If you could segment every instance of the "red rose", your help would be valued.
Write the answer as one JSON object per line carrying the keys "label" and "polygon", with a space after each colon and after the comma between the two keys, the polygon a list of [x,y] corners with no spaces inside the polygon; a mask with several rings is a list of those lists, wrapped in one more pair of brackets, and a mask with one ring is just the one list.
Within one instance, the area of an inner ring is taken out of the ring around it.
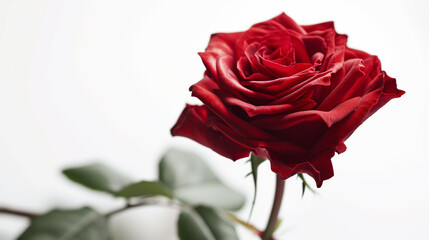
{"label": "red rose", "polygon": [[347,150],[344,142],[360,124],[390,100],[401,96],[405,92],[397,89],[395,80],[382,71],[379,59],[375,56],[347,47],[347,36],[336,33],[332,22],[301,26],[283,13],[273,19],[253,25],[250,29],[244,32],[212,34],[207,50],[199,54],[207,69],[203,79],[191,87],[192,94],[203,102],[203,106],[187,105],[171,131],[173,136],[182,136],[190,138],[233,160],[245,157],[251,152],[262,158],[268,158],[271,163],[271,169],[285,179],[297,173],[306,173],[313,177],[320,188],[323,181],[334,176],[331,159],[336,152],[341,153]]}

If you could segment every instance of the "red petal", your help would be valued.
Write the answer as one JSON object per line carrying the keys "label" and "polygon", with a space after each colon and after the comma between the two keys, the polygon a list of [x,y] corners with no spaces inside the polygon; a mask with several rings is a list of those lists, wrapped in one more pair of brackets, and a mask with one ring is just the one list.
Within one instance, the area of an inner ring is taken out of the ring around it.
{"label": "red petal", "polygon": [[334,147],[337,147],[340,143],[345,141],[368,116],[371,109],[378,102],[382,89],[382,82],[379,87],[373,91],[363,96],[360,103],[355,110],[342,121],[337,124],[333,125],[318,142],[313,148],[312,151],[314,153],[320,152],[321,150]]}
{"label": "red petal", "polygon": [[246,148],[251,149],[256,152],[260,148],[265,148],[269,147],[275,151],[287,152],[292,154],[304,154],[307,150],[297,145],[287,141],[283,140],[274,139],[270,140],[261,140],[253,139],[248,136],[239,133],[231,128],[223,122],[216,120],[210,121],[210,126],[214,129],[221,132],[226,136],[233,141],[238,143],[242,145]]}
{"label": "red petal", "polygon": [[231,105],[238,106],[244,110],[248,114],[249,118],[257,115],[287,113],[291,112],[307,110],[311,109],[318,104],[310,99],[303,99],[298,101],[291,104],[271,105],[265,105],[257,106],[233,97],[222,97],[223,101],[227,104]]}
{"label": "red petal", "polygon": [[277,105],[280,104],[289,103],[295,101],[302,96],[310,89],[317,86],[328,86],[331,84],[330,80],[331,78],[332,70],[330,71],[322,72],[295,85],[285,89],[285,90],[281,92],[276,94],[276,97],[280,97],[274,101],[273,101],[269,104],[273,105]]}
{"label": "red petal", "polygon": [[337,153],[340,154],[346,151],[347,148],[345,144],[343,143],[345,142],[340,142],[336,149]]}
{"label": "red petal", "polygon": [[173,136],[181,136],[189,138],[205,146],[210,148],[222,156],[235,160],[245,157],[249,155],[250,150],[243,147],[243,146],[232,141],[220,132],[208,127],[209,117],[210,114],[205,106],[187,105],[181,114],[177,122],[170,131]]}
{"label": "red petal", "polygon": [[281,13],[280,15],[272,19],[272,20],[277,22],[281,24],[287,29],[293,30],[299,33],[304,34],[306,33],[305,30],[292,19],[284,13]]}
{"label": "red petal", "polygon": [[307,51],[308,55],[312,57],[313,55],[314,54],[318,52],[325,53],[323,54],[327,53],[327,46],[324,38],[320,36],[314,35],[316,36],[310,35],[306,35],[308,36],[303,36],[303,40],[305,44]]}
{"label": "red petal", "polygon": [[330,21],[329,22],[325,22],[312,25],[304,25],[302,26],[307,32],[309,34],[314,31],[323,31],[329,29],[334,29],[334,22]]}
{"label": "red petal", "polygon": [[335,151],[331,149],[320,153],[311,159],[304,161],[307,157],[300,155],[288,155],[284,153],[280,153],[267,149],[266,152],[271,163],[271,167],[272,171],[278,174],[282,178],[286,179],[298,173],[305,173],[311,176],[316,181],[317,187],[321,187],[324,180],[331,178],[334,174],[331,159],[335,155]]}
{"label": "red petal", "polygon": [[235,43],[242,33],[243,32],[236,32],[232,33],[220,33],[212,34],[207,49],[206,47],[206,52],[210,52],[215,53],[219,55],[233,55],[234,53]]}
{"label": "red petal", "polygon": [[237,62],[237,69],[239,72],[242,78],[243,78],[246,80],[256,80],[259,82],[263,82],[267,80],[271,79],[271,78],[261,73],[257,72],[253,72],[252,68],[248,60],[245,56],[241,57],[240,57]]}
{"label": "red petal", "polygon": [[260,126],[260,127],[264,126],[264,129],[286,129],[305,122],[312,122],[320,120],[323,120],[327,127],[331,127],[331,126],[347,117],[351,113],[354,111],[359,104],[361,99],[360,97],[355,97],[357,98],[350,99],[340,104],[331,110],[329,111],[311,110],[295,112],[293,113],[279,116],[279,115],[271,117],[262,118],[251,121],[253,125]]}
{"label": "red petal", "polygon": [[250,138],[259,139],[276,139],[276,137],[272,136],[253,126],[242,119],[238,117],[229,109],[225,105],[218,96],[213,93],[213,89],[210,89],[208,85],[205,85],[205,79],[196,84],[191,87],[192,95],[200,99],[205,105],[208,108],[215,114],[232,128],[237,131],[244,134]]}
{"label": "red petal", "polygon": [[235,42],[241,34],[239,31],[235,33],[222,33],[212,34],[207,48],[206,48],[205,52],[198,53],[207,69],[211,75],[211,76],[217,77],[216,70],[216,61],[219,56],[227,55],[234,56],[234,50]]}
{"label": "red petal", "polygon": [[290,88],[306,80],[310,78],[309,77],[313,76],[318,73],[313,68],[309,68],[292,76],[260,81],[243,81],[242,84],[249,88],[256,89],[261,91],[268,92],[275,94]]}
{"label": "red petal", "polygon": [[345,60],[356,58],[363,59],[365,59],[371,56],[371,55],[365,52],[358,50],[347,47],[346,46],[345,53]]}
{"label": "red petal", "polygon": [[396,83],[396,79],[390,77],[384,72],[383,71],[384,82],[384,86],[380,98],[377,103],[371,110],[368,116],[369,117],[370,116],[383,106],[389,101],[394,98],[397,98],[401,96],[405,93],[405,91],[397,89]]}
{"label": "red petal", "polygon": [[276,98],[265,93],[256,92],[241,85],[237,77],[232,70],[233,65],[233,61],[232,57],[227,56],[223,56],[218,58],[217,63],[217,69],[219,86],[220,84],[224,90],[228,90],[229,92],[234,93],[238,92],[253,99],[269,100],[273,100]]}
{"label": "red petal", "polygon": [[299,63],[287,66],[262,58],[261,60],[263,65],[273,73],[278,76],[285,77],[291,76],[298,73],[303,71],[313,66],[313,64],[309,63]]}
{"label": "red petal", "polygon": [[356,87],[365,87],[368,85],[363,82],[365,75],[364,71],[365,67],[363,64],[362,60],[358,59],[354,59],[346,62],[345,64],[346,74],[342,80],[338,84],[320,104],[317,109],[325,111],[329,110],[336,106],[337,104],[342,102],[346,99],[349,99],[350,92],[354,92]]}

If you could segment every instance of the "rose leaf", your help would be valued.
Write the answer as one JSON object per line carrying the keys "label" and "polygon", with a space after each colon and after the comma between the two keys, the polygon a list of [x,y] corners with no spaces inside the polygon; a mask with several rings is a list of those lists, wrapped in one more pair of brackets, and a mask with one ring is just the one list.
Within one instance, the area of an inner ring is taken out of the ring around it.
{"label": "rose leaf", "polygon": [[124,175],[116,171],[109,167],[99,163],[96,163],[87,165],[84,166],[65,169],[61,172],[71,180],[88,188],[99,191],[110,193],[114,195],[115,193],[131,183],[131,180]]}
{"label": "rose leaf", "polygon": [[180,240],[221,240],[225,239],[232,240],[239,240],[236,232],[234,226],[229,219],[228,219],[218,211],[213,208],[205,206],[199,206],[192,209],[182,211],[179,217],[178,222],[178,233]]}
{"label": "rose leaf", "polygon": [[74,210],[61,210],[59,209],[53,210],[32,220],[30,225],[18,238],[18,240],[55,240],[59,239],[64,240],[76,240],[89,239],[106,240],[110,239],[110,235],[105,217],[88,207]]}
{"label": "rose leaf", "polygon": [[203,159],[196,155],[191,153],[172,149],[167,152],[162,158],[159,164],[159,180],[166,186],[171,189],[175,197],[185,203],[193,206],[200,205],[205,205],[212,206],[228,210],[238,210],[244,205],[245,199],[243,195],[237,192],[220,181],[220,180],[208,166]]}
{"label": "rose leaf", "polygon": [[123,188],[116,193],[115,196],[128,198],[135,197],[144,197],[159,196],[163,196],[171,199],[173,196],[170,190],[166,188],[163,184],[157,181],[139,181],[141,182],[134,183]]}

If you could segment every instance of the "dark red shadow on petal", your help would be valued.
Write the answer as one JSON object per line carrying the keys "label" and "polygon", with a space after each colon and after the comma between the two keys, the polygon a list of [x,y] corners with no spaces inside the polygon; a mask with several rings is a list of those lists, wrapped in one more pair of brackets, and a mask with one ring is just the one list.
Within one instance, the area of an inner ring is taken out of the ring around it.
{"label": "dark red shadow on petal", "polygon": [[281,152],[273,151],[269,149],[265,149],[265,153],[268,157],[270,159],[272,171],[276,173],[284,179],[286,179],[296,174],[301,173],[305,173],[309,175],[314,179],[319,189],[322,185],[324,180],[331,178],[334,174],[331,159],[335,154],[335,149],[330,149],[320,153],[314,156],[304,155],[295,155],[289,154],[285,152]]}
{"label": "dark red shadow on petal", "polygon": [[220,132],[209,127],[210,117],[211,114],[208,109],[204,106],[190,105],[186,105],[178,120],[171,130],[171,134],[174,136],[181,136],[189,138],[211,149],[221,155],[230,159],[235,160],[249,156],[250,150],[243,147],[243,146],[232,141]]}

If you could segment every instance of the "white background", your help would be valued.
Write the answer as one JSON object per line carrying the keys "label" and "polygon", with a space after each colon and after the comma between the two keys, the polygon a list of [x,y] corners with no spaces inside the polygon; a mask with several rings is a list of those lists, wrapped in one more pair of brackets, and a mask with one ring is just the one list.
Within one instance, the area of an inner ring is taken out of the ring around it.
{"label": "white background", "polygon": [[[169,131],[186,103],[199,103],[190,97],[188,87],[202,77],[204,67],[196,53],[205,49],[211,33],[241,31],[255,23],[269,19],[284,11],[300,24],[311,24],[331,20],[335,21],[337,32],[349,34],[349,46],[378,55],[389,75],[397,78],[399,87],[407,92],[402,98],[393,100],[361,126],[346,143],[349,149],[333,159],[335,176],[323,184],[317,195],[307,194],[301,200],[300,181],[294,177],[288,180],[285,201],[280,213],[284,223],[277,233],[278,239],[300,240],[307,239],[415,239],[429,239],[429,153],[429,108],[428,59],[429,53],[428,2],[424,0],[384,1],[289,1],[231,1],[158,1],[22,0],[0,0],[0,205],[42,212],[53,207],[79,207],[87,204],[103,212],[119,207],[122,202],[100,193],[94,193],[67,181],[60,173],[61,168],[87,163],[97,158],[137,179],[155,179],[158,158],[170,145],[202,154],[222,178],[251,199],[253,191],[251,178],[243,178],[250,168],[243,159],[235,163],[188,139],[171,137]],[[149,207],[123,213],[114,218],[111,224],[116,239],[125,240],[147,239],[152,240],[175,239],[176,210],[157,207]],[[262,228],[267,220],[274,190],[274,177],[267,162],[260,169],[259,195],[251,222]],[[24,218],[0,215],[0,240],[15,238],[28,224]],[[239,226],[238,230],[242,239],[258,239]],[[245,220],[250,209],[248,203],[238,215]]]}

